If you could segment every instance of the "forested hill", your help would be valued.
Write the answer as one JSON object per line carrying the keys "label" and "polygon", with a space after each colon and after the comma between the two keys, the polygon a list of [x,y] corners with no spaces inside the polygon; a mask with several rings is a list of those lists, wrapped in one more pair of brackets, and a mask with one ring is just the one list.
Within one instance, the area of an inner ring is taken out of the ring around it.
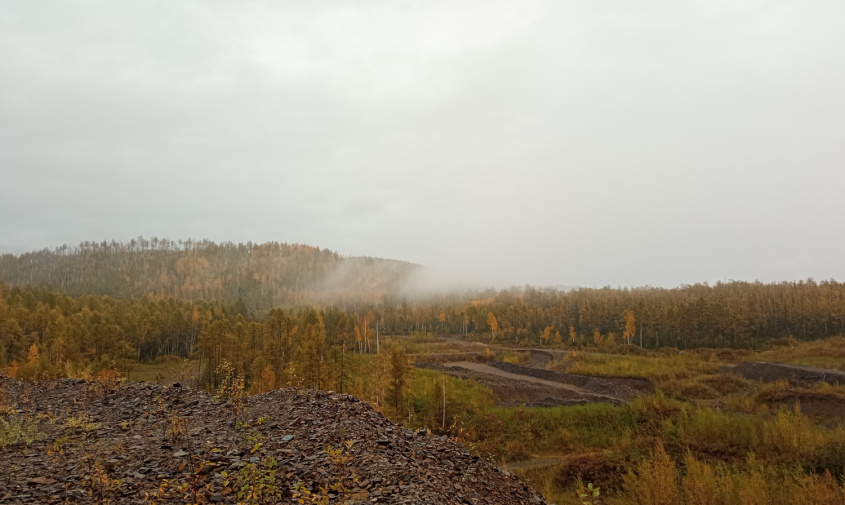
{"label": "forested hill", "polygon": [[0,278],[12,285],[50,286],[71,295],[92,294],[133,297],[153,295],[186,299],[222,300],[232,302],[241,299],[250,310],[263,310],[282,305],[356,300],[372,303],[400,289],[406,279],[419,266],[406,262],[368,257],[344,257],[335,252],[306,245],[271,242],[261,244],[201,241],[175,241],[153,238],[149,240],[140,237],[127,242],[85,242],[75,246],[65,246],[17,255],[6,254],[0,257]]}

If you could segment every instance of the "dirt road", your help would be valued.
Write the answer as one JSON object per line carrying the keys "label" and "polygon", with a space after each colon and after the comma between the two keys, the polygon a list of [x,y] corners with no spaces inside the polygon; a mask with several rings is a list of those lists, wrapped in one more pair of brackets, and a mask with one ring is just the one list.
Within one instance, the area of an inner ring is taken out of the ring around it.
{"label": "dirt road", "polygon": [[481,363],[463,362],[445,364],[433,363],[415,363],[418,367],[438,370],[452,376],[474,380],[490,388],[494,395],[497,405],[504,406],[512,406],[525,405],[531,407],[543,407],[566,406],[600,402],[605,403],[619,403],[618,399],[591,393],[577,386],[507,372]]}
{"label": "dirt road", "polygon": [[507,372],[482,363],[466,362],[452,362],[448,364],[451,367],[458,367],[467,369],[475,372],[492,375],[505,378],[512,380],[541,384],[554,388],[564,389],[581,393],[585,393],[584,389],[573,385],[550,381],[529,376],[516,374]]}
{"label": "dirt road", "polygon": [[[569,351],[515,347],[503,347],[474,342],[480,349],[478,353],[444,353],[427,355],[424,363],[416,363],[419,367],[439,370],[453,376],[472,379],[489,387],[497,398],[497,404],[504,406],[520,405],[541,407],[564,406],[600,402],[621,403],[639,395],[642,384],[628,384],[624,382],[646,381],[653,389],[653,385],[645,379],[619,378],[604,378],[569,375],[546,370],[546,364],[550,361],[562,358]],[[484,363],[481,352],[484,348],[498,351],[503,350],[530,353],[530,359],[522,365],[514,365],[502,362]],[[439,337],[442,341],[467,344],[467,342],[451,337]]]}

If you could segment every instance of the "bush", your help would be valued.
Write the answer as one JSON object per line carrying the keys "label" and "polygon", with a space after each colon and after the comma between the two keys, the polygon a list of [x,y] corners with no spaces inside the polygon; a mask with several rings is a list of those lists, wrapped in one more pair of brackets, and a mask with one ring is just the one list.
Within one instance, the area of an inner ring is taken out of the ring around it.
{"label": "bush", "polygon": [[626,461],[618,455],[609,451],[600,452],[592,452],[574,455],[567,457],[564,463],[557,469],[556,481],[559,486],[568,487],[575,483],[579,477],[585,482],[590,482],[606,491],[611,490],[621,491],[626,467]]}
{"label": "bush", "polygon": [[663,390],[668,397],[679,399],[692,400],[700,400],[713,399],[719,396],[718,392],[706,384],[692,380],[674,381],[663,386]]}
{"label": "bush", "polygon": [[625,488],[639,505],[675,505],[681,502],[678,484],[679,478],[677,467],[666,452],[662,443],[658,442],[649,460],[642,461],[637,465],[636,469],[630,470],[624,478]]}
{"label": "bush", "polygon": [[29,445],[43,437],[38,428],[38,424],[31,419],[16,415],[12,415],[5,419],[0,420],[0,448],[10,445],[21,443]]}
{"label": "bush", "polygon": [[710,387],[722,395],[729,395],[748,390],[750,386],[749,381],[743,378],[733,374],[723,373],[720,374],[704,378],[700,381]]}
{"label": "bush", "polygon": [[506,444],[504,457],[505,457],[507,461],[523,461],[531,458],[531,454],[522,442],[518,441],[511,441]]}

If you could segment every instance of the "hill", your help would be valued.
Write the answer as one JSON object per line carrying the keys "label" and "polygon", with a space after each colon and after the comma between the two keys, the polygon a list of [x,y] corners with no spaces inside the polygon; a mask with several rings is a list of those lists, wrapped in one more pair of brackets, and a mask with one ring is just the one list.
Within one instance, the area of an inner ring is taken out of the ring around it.
{"label": "hill", "polygon": [[150,240],[140,237],[127,242],[84,242],[75,247],[64,246],[16,255],[6,254],[0,257],[0,278],[12,285],[49,286],[73,296],[89,294],[129,297],[153,295],[191,300],[202,299],[234,302],[241,299],[251,311],[266,310],[274,306],[332,301],[376,301],[401,289],[406,279],[419,266],[406,262],[368,257],[344,257],[335,252],[306,245],[271,242],[261,244],[201,241],[174,241],[154,238]]}
{"label": "hill", "polygon": [[0,432],[0,500],[6,503],[186,503],[328,503],[542,504],[546,503],[520,480],[469,454],[462,445],[425,433],[406,430],[383,417],[368,404],[348,395],[319,391],[284,389],[244,398],[235,395],[222,399],[187,387],[65,379],[50,384],[24,382],[0,375],[0,391],[5,395],[4,418]]}

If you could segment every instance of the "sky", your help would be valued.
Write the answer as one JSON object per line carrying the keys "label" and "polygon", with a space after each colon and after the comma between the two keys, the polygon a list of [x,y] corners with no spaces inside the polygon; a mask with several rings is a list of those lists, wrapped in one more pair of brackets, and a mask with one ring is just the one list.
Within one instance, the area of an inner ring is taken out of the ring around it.
{"label": "sky", "polygon": [[344,254],[386,257],[424,264],[445,282],[471,282],[486,286],[674,286],[699,282],[845,278],[845,3],[838,1],[568,1],[564,0],[404,1],[22,1],[0,0],[0,253],[14,253],[90,240],[124,240],[139,236],[222,241],[307,243]]}

